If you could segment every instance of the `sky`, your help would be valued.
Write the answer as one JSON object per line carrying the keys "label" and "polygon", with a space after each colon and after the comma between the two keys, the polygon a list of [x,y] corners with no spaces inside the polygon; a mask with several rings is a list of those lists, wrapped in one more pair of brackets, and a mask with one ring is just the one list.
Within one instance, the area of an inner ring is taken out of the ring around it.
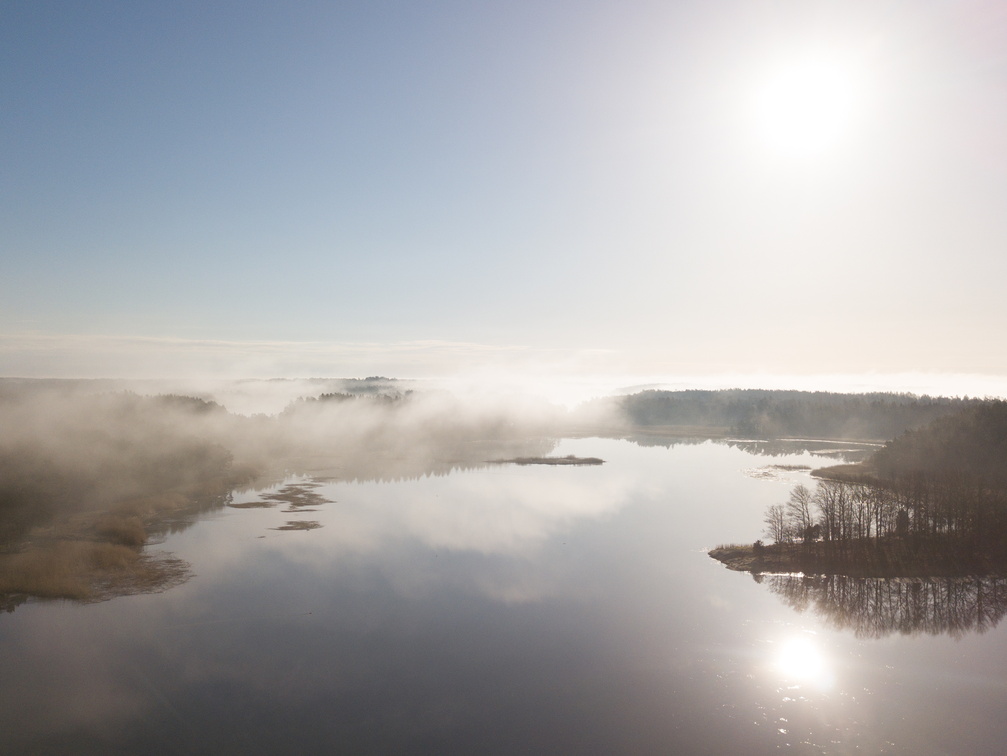
{"label": "sky", "polygon": [[961,394],[1007,384],[1007,303],[1007,3],[972,0],[717,1],[297,2],[142,2],[7,0],[0,16],[0,375],[63,377],[473,375],[507,371],[723,381],[736,377],[872,376],[895,387],[929,376]]}

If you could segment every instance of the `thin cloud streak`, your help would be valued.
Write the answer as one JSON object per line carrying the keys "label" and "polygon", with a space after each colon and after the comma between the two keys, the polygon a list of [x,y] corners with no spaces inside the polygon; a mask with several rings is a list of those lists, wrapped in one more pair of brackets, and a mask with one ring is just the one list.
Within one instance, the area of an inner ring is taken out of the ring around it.
{"label": "thin cloud streak", "polygon": [[157,379],[168,389],[192,391],[200,381],[228,381],[236,379],[346,378],[379,375],[398,378],[431,379],[455,392],[517,390],[569,405],[596,397],[652,389],[667,390],[749,388],[852,392],[886,391],[949,396],[1007,397],[1007,377],[974,372],[919,371],[807,372],[677,369],[663,360],[649,364],[630,350],[550,348],[441,340],[381,342],[192,339],[102,335],[24,333],[0,335],[0,376],[34,378],[74,378]]}
{"label": "thin cloud streak", "polygon": [[273,378],[316,376],[360,376],[377,374],[415,378],[437,377],[484,371],[543,369],[554,370],[591,368],[608,350],[546,349],[515,345],[497,345],[439,340],[388,342],[357,342],[234,340],[63,334],[15,334],[0,336],[0,375],[25,377],[176,378],[187,377],[238,378]]}

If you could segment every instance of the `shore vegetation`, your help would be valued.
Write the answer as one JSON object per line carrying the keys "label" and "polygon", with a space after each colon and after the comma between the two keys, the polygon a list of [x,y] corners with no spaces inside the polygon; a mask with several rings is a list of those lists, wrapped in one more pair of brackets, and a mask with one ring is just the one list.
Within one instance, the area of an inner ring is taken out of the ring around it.
{"label": "shore vegetation", "polygon": [[938,418],[926,428],[909,431],[886,445],[860,465],[844,465],[815,471],[819,481],[814,491],[803,485],[795,486],[786,502],[771,505],[765,513],[766,535],[774,544],[717,548],[709,553],[732,568],[756,572],[795,572],[878,576],[1007,574],[1007,402],[991,401],[970,407],[956,415]]}

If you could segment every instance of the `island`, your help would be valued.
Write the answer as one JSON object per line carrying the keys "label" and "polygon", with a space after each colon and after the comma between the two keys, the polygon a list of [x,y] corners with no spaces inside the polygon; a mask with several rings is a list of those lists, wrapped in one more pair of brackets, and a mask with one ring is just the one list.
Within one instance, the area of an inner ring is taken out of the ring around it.
{"label": "island", "polygon": [[819,480],[814,490],[798,484],[785,502],[769,506],[765,515],[765,536],[773,543],[732,544],[710,549],[709,554],[730,569],[758,574],[843,575],[853,577],[942,577],[1007,574],[1007,401],[988,401],[938,419],[922,428],[905,432],[859,464],[823,468],[811,474]]}
{"label": "island", "polygon": [[573,455],[568,455],[563,457],[550,457],[546,456],[536,457],[520,457],[508,459],[489,460],[493,464],[539,465],[552,465],[556,466],[577,465],[599,465],[604,464],[604,460],[594,457],[577,457]]}

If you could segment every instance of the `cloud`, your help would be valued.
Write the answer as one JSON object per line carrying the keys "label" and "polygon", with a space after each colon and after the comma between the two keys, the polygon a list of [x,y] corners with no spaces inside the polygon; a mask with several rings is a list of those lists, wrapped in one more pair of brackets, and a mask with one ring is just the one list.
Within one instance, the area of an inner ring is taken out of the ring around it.
{"label": "cloud", "polygon": [[426,339],[407,341],[304,341],[200,339],[40,333],[0,334],[0,376],[17,377],[156,379],[170,382],[163,391],[196,391],[196,387],[210,388],[212,380],[381,376],[436,379],[454,392],[516,390],[569,405],[598,396],[657,388],[673,390],[689,389],[746,388],[818,390],[845,392],[888,391],[940,395],[1007,396],[1007,377],[993,373],[912,370],[906,371],[740,370],[735,366],[685,363],[669,350],[563,348]]}
{"label": "cloud", "polygon": [[383,375],[417,377],[436,377],[477,371],[546,369],[550,371],[584,367],[605,350],[543,349],[517,345],[499,345],[437,340],[382,342],[289,341],[198,339],[60,334],[0,334],[0,375],[28,377],[179,378],[185,377],[250,378]]}

